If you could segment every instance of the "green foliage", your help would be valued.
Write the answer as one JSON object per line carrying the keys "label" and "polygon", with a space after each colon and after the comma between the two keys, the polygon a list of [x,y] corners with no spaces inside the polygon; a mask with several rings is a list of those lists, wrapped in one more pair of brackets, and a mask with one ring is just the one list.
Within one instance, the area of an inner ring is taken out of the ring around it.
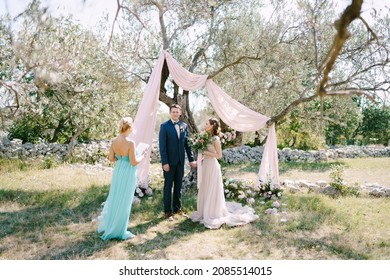
{"label": "green foliage", "polygon": [[317,150],[323,148],[324,144],[322,139],[319,134],[316,130],[316,126],[312,127],[312,122],[300,115],[302,114],[298,108],[297,110],[293,111],[289,117],[283,123],[278,126],[277,134],[278,138],[278,148],[282,149],[282,148],[286,147],[303,150]]}
{"label": "green foliage", "polygon": [[326,143],[329,145],[343,145],[360,144],[356,137],[358,128],[361,122],[362,116],[357,103],[353,97],[348,99],[333,100],[326,102],[330,105],[325,111],[329,118],[326,124],[325,131]]}
{"label": "green foliage", "polygon": [[347,184],[343,178],[343,174],[344,170],[342,166],[340,165],[334,165],[330,174],[330,178],[333,180],[328,184],[332,187],[336,189],[339,195],[344,196],[356,196],[356,198],[360,194],[357,186],[352,186]]}
{"label": "green foliage", "polygon": [[[94,34],[68,19],[60,18],[53,18],[48,14],[46,9],[39,8],[37,2],[18,18],[22,26],[20,32],[13,34],[13,40],[1,42],[14,54],[6,56],[0,53],[0,58],[8,68],[9,75],[0,67],[1,76],[6,75],[10,83],[21,86],[24,90],[17,94],[18,105],[21,109],[22,115],[17,115],[11,133],[15,137],[21,138],[24,142],[37,142],[40,137],[48,142],[69,143],[71,139],[77,136],[79,141],[105,138],[115,133],[117,120],[127,114],[133,115],[140,98],[139,82],[129,81],[119,62],[113,61],[113,56],[107,53],[105,42],[97,38]],[[12,100],[14,93],[11,89],[6,92],[8,98]],[[24,71],[23,80],[15,80]],[[12,42],[25,42],[25,44],[12,44]]]}
{"label": "green foliage", "polygon": [[46,156],[43,161],[42,166],[43,169],[50,169],[55,167],[58,166],[58,162],[55,157],[51,156]]}
{"label": "green foliage", "polygon": [[390,138],[390,106],[384,106],[380,108],[373,106],[369,106],[363,109],[363,119],[360,131],[364,138],[363,137],[364,144],[381,144],[388,145]]}
{"label": "green foliage", "polygon": [[8,131],[8,135],[9,139],[21,139],[23,143],[29,142],[32,143],[37,143],[41,141],[44,136],[45,128],[41,123],[45,121],[39,116],[33,115],[25,115],[19,119],[15,120],[11,126]]}

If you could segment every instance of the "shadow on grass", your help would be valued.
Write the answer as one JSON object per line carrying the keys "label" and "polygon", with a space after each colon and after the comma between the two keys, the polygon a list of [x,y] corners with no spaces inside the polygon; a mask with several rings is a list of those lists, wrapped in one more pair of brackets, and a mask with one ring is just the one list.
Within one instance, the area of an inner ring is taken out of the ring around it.
{"label": "shadow on grass", "polygon": [[[21,206],[22,210],[0,213],[0,241],[6,237],[14,235],[40,247],[45,246],[50,246],[51,239],[41,234],[48,228],[58,230],[58,234],[64,238],[69,234],[78,234],[73,231],[69,233],[64,227],[71,224],[89,223],[97,216],[108,194],[109,186],[92,186],[84,191],[69,190],[37,191],[11,190],[0,190],[0,203],[15,203]],[[91,230],[83,233],[81,240],[76,242],[69,242],[64,246],[54,246],[48,250],[44,247],[42,252],[31,255],[31,259],[84,259],[117,244],[120,240],[102,241],[95,228],[91,228]],[[164,221],[162,209],[163,204],[161,191],[156,191],[151,200],[143,200],[140,205],[132,207],[131,219],[141,217],[145,222],[129,229],[136,234],[144,234],[151,228]],[[194,228],[205,229],[201,226],[197,225],[188,219],[179,224],[175,225],[175,230],[161,238],[149,242],[139,247],[139,251],[159,249],[161,241],[168,246],[178,238],[195,233]],[[183,204],[191,209],[196,205],[196,197],[191,193],[186,193],[183,197]],[[12,247],[1,245],[0,254],[4,253]]]}
{"label": "shadow on grass", "polygon": [[[102,202],[106,199],[108,191],[108,186],[92,186],[85,191],[77,191],[73,190],[69,191],[56,190],[48,191],[0,190],[0,203],[12,202],[21,205],[24,209],[18,211],[6,212],[0,213],[0,240],[6,237],[16,235],[20,238],[29,240],[32,243],[39,243],[46,242],[47,238],[41,233],[47,228],[57,228],[61,235],[62,227],[70,224],[74,224],[90,222],[94,218],[96,218],[97,212],[100,208]],[[106,246],[101,242],[97,242],[99,236],[91,231],[81,243],[72,245],[68,248],[55,248],[56,251],[62,251],[62,253],[55,255],[50,254],[31,256],[32,259],[69,259],[74,258],[81,254],[83,256],[92,254],[97,250],[103,250]],[[0,251],[5,251],[7,247],[2,247]]]}
{"label": "shadow on grass", "polygon": [[[156,232],[156,237],[141,244],[130,243],[125,247],[128,250],[130,259],[139,260],[146,259],[144,255],[159,255],[155,258],[160,259],[165,257],[160,255],[162,254],[164,249],[176,243],[181,239],[194,234],[198,232],[202,232],[206,230],[204,226],[193,222],[188,218],[182,220],[173,222],[174,224],[170,231],[166,233]],[[167,221],[166,222],[163,212],[163,198],[161,190],[154,191],[153,199],[147,201],[143,201],[140,206],[134,207],[131,215],[141,215],[142,219],[148,222],[143,223],[131,228],[130,230],[138,235],[144,234],[151,228],[161,223],[172,223]],[[196,208],[196,190],[191,189],[183,191],[182,198],[182,205],[185,212],[190,213]],[[180,216],[179,219],[183,219]]]}
{"label": "shadow on grass", "polygon": [[[175,224],[175,225],[170,231],[166,233],[156,232],[156,236],[152,239],[142,243],[143,244],[136,244],[130,243],[127,245],[127,249],[129,252],[129,258],[134,260],[157,259],[166,259],[166,257],[163,250],[176,243],[180,240],[184,238],[188,237],[196,233],[202,232],[207,230],[204,226],[193,222],[189,219],[185,219]],[[138,228],[140,233],[144,233],[148,228],[141,224]],[[162,216],[157,222],[166,222]],[[148,253],[149,257],[145,258]]]}

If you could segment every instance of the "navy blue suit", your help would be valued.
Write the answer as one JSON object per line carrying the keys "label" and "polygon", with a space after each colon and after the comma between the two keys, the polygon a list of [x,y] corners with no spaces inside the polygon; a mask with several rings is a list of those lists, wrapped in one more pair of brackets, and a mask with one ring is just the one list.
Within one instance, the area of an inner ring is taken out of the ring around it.
{"label": "navy blue suit", "polygon": [[[162,165],[169,164],[170,168],[169,172],[164,172],[164,212],[176,212],[181,209],[181,195],[182,181],[184,174],[185,154],[186,152],[189,162],[194,161],[194,157],[187,140],[188,138],[188,133],[187,124],[181,121],[178,122],[180,130],[180,140],[175,127],[171,119],[160,125],[159,138],[159,148]],[[173,187],[173,202],[172,199],[172,185]]]}

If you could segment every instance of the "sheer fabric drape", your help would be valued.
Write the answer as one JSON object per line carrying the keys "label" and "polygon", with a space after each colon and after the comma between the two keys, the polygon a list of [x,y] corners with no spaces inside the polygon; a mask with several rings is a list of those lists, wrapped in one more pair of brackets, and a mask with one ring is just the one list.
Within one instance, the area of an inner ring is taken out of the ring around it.
{"label": "sheer fabric drape", "polygon": [[[246,107],[232,98],[210,79],[207,79],[207,75],[198,75],[190,72],[184,68],[165,50],[163,50],[153,70],[147,85],[134,122],[135,133],[132,138],[138,143],[141,142],[152,144],[154,130],[156,123],[156,114],[158,103],[161,79],[161,74],[164,61],[166,59],[170,74],[178,85],[185,90],[192,91],[205,87],[207,91],[211,104],[218,115],[223,121],[235,130],[243,132],[255,131],[265,127],[269,117],[260,114]],[[263,155],[258,175],[261,180],[266,181],[270,175],[274,184],[279,182],[278,161],[275,126],[274,124],[269,127],[267,140],[264,148]],[[149,166],[150,150],[147,155],[147,159],[140,164],[137,175],[139,183],[147,185]]]}

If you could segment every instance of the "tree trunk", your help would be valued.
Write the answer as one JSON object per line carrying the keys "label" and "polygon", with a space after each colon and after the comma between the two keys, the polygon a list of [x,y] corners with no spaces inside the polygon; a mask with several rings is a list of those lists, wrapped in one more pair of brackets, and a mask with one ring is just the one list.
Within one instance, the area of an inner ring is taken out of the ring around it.
{"label": "tree trunk", "polygon": [[61,118],[59,121],[58,125],[57,126],[54,131],[53,135],[50,141],[52,143],[58,142],[58,139],[60,134],[63,130],[65,128],[65,124],[67,120],[68,119]]}
{"label": "tree trunk", "polygon": [[254,144],[256,146],[261,146],[260,133],[257,131],[255,131],[255,135]]}
{"label": "tree trunk", "polygon": [[74,147],[76,143],[77,139],[86,129],[87,128],[84,128],[78,127],[76,133],[72,136],[68,145],[68,148],[67,159],[70,159],[73,155]]}
{"label": "tree trunk", "polygon": [[183,90],[183,94],[179,94],[179,88],[177,84],[173,82],[174,93],[172,98],[167,95],[167,91],[165,87],[165,84],[168,79],[169,75],[169,70],[166,61],[165,61],[162,69],[160,89],[159,100],[165,104],[169,107],[174,104],[179,104],[182,108],[182,115],[181,119],[188,124],[188,128],[190,133],[195,133],[199,132],[197,127],[192,113],[189,106],[189,92]]}

